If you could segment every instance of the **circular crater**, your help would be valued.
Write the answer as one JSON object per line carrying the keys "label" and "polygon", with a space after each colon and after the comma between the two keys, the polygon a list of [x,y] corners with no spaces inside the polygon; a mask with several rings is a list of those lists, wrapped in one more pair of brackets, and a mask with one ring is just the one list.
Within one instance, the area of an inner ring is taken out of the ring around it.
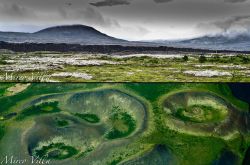
{"label": "circular crater", "polygon": [[35,118],[35,124],[26,134],[26,144],[28,147],[28,151],[31,156],[35,156],[42,157],[46,159],[50,159],[61,160],[71,158],[81,157],[83,155],[85,156],[97,147],[101,142],[101,138],[105,133],[106,128],[102,125],[92,125],[80,121],[74,116],[62,114],[52,114],[54,115],[42,116]]}
{"label": "circular crater", "polygon": [[63,143],[52,143],[48,145],[45,145],[39,148],[35,148],[33,151],[32,155],[35,156],[42,158],[51,159],[53,159],[60,160],[69,158],[79,153],[79,151],[75,148],[71,146],[68,146]]}
{"label": "circular crater", "polygon": [[202,123],[213,123],[220,122],[224,120],[228,117],[229,110],[225,101],[217,96],[214,95],[210,93],[196,92],[181,92],[168,96],[164,102],[164,110],[173,117],[178,120],[185,121],[183,122]]}
{"label": "circular crater", "polygon": [[163,102],[163,107],[166,117],[164,121],[167,127],[178,131],[183,132],[190,134],[201,135],[211,135],[226,136],[235,133],[239,128],[238,119],[240,115],[239,111],[233,107],[230,103],[226,101],[222,98],[212,93],[208,92],[186,91],[170,94]]}
{"label": "circular crater", "polygon": [[[123,146],[131,142],[128,138],[136,136],[142,133],[146,127],[146,118],[147,114],[145,106],[136,98],[120,91],[111,89],[107,89],[105,90],[67,94],[53,97],[53,95],[40,98],[33,101],[20,113],[21,119],[17,122],[22,122],[30,120],[34,121],[34,125],[27,130],[24,135],[24,140],[21,145],[26,146],[30,157],[31,156],[36,156],[55,160],[60,164],[61,160],[68,162],[72,160],[79,162],[89,163],[94,162],[93,155],[97,155],[100,160],[105,159],[114,146]],[[60,111],[52,113],[55,109]],[[106,152],[102,153],[104,149]]]}
{"label": "circular crater", "polygon": [[65,107],[69,110],[71,114],[89,123],[101,123],[105,125],[107,129],[105,136],[108,140],[126,137],[138,132],[144,128],[146,113],[145,107],[140,101],[133,97],[127,94],[123,93],[117,90],[107,89],[102,91],[91,92],[77,93],[71,96],[67,101]]}

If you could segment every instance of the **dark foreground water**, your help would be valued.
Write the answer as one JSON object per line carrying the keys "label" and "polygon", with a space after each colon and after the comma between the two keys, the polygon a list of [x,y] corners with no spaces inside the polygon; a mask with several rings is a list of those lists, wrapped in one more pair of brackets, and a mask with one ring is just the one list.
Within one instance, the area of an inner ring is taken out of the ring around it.
{"label": "dark foreground water", "polygon": [[234,96],[241,100],[247,102],[250,106],[250,83],[230,83],[228,84],[230,88],[231,89]]}

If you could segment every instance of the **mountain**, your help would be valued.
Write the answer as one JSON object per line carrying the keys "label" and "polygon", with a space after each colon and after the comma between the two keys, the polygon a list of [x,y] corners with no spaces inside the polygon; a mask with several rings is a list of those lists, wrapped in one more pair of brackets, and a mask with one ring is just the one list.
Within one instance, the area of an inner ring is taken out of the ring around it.
{"label": "mountain", "polygon": [[59,26],[47,28],[34,33],[27,33],[5,32],[0,32],[0,41],[8,42],[13,43],[64,43],[71,44],[92,45],[112,45],[119,44],[117,45],[129,44],[129,41],[127,41],[108,36],[91,27],[82,25],[69,25],[65,26]]}
{"label": "mountain", "polygon": [[205,36],[197,38],[185,40],[177,41],[154,41],[162,45],[164,45],[178,47],[196,48],[203,49],[220,50],[224,50],[243,51],[250,51],[250,34],[247,34],[245,33],[240,35],[232,36],[219,35],[213,36]]}
{"label": "mountain", "polygon": [[148,41],[141,41],[135,42],[119,39],[112,37],[100,32],[92,27],[81,25],[67,25],[65,26],[60,26],[50,27],[39,31],[34,33],[29,33],[7,32],[0,32],[0,41],[12,43],[52,43],[56,44],[63,43],[69,44],[92,45],[111,45],[134,46],[151,46],[155,47],[162,46],[167,46],[185,48],[203,49],[218,50],[246,51],[250,51],[250,34],[241,34],[233,37],[225,36],[226,35],[206,36],[192,39],[173,41],[162,40]]}

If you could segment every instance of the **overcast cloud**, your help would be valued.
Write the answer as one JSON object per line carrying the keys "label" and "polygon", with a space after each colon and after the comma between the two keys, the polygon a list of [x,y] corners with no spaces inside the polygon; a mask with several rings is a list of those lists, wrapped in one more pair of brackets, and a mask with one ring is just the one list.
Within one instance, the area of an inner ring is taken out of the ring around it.
{"label": "overcast cloud", "polygon": [[249,0],[225,0],[225,2],[234,3],[240,3],[248,1]]}
{"label": "overcast cloud", "polygon": [[50,26],[72,24],[82,24],[92,26],[99,30],[112,36],[130,40],[171,39],[190,38],[204,35],[208,35],[220,33],[234,34],[244,32],[249,32],[250,26],[250,4],[249,0],[0,0],[0,30],[7,31],[19,31],[32,32]]}
{"label": "overcast cloud", "polygon": [[102,0],[104,1],[100,1],[93,3],[94,2],[90,3],[90,4],[97,7],[110,6],[125,5],[129,5],[130,4],[130,0]]}

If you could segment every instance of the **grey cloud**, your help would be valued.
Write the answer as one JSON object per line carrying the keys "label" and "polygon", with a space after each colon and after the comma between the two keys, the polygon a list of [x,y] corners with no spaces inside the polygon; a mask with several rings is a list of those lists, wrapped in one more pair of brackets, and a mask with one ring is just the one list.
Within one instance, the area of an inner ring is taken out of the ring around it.
{"label": "grey cloud", "polygon": [[197,29],[205,31],[213,29],[216,30],[217,28],[217,32],[225,34],[229,33],[229,34],[233,32],[234,33],[236,33],[249,32],[250,28],[250,15],[247,15],[243,16],[237,16],[231,17],[227,19],[219,21],[210,22],[208,23],[204,23],[198,24]]}
{"label": "grey cloud", "polygon": [[162,3],[171,2],[174,0],[154,0],[154,2],[158,3]]}
{"label": "grey cloud", "polygon": [[58,10],[60,15],[64,18],[67,18],[68,16],[68,15],[67,11],[63,8],[59,8]]}
{"label": "grey cloud", "polygon": [[6,21],[5,20],[14,22],[18,20],[20,21],[24,21],[32,19],[36,19],[37,18],[37,14],[31,9],[22,6],[17,4],[0,4],[0,19],[1,17],[2,21]]}
{"label": "grey cloud", "polygon": [[95,25],[99,25],[103,27],[111,27],[113,26],[118,27],[120,26],[118,22],[116,20],[104,17],[101,13],[94,9],[90,7],[89,7],[84,10],[79,11],[75,13],[75,17],[76,17],[89,24]]}
{"label": "grey cloud", "polygon": [[5,15],[14,16],[22,17],[23,16],[29,16],[27,15],[31,14],[27,9],[16,4],[13,4],[9,5],[5,5],[1,7],[1,13],[4,13]]}
{"label": "grey cloud", "polygon": [[97,2],[93,3],[89,3],[92,5],[97,7],[110,6],[125,5],[129,5],[130,3],[130,1],[128,0],[105,0]]}
{"label": "grey cloud", "polygon": [[218,21],[213,23],[215,26],[221,29],[225,32],[231,28],[233,26],[238,24],[239,25],[243,25],[243,26],[247,24],[247,20],[248,22],[250,19],[250,15],[246,15],[248,16],[235,16],[223,21]]}
{"label": "grey cloud", "polygon": [[[247,23],[248,19],[242,19],[231,17],[238,15],[246,16],[250,14],[249,10],[250,6],[249,0],[244,3],[245,0],[0,0],[0,30],[4,28],[1,27],[28,25],[31,27],[36,26],[42,27],[46,26],[68,24],[83,24],[91,26],[111,35],[113,34],[124,37],[138,38],[139,41],[141,36],[145,35],[145,37],[154,38],[170,38],[191,36],[210,32],[214,30],[221,31],[226,31],[232,28],[246,29],[249,24]],[[203,32],[198,31],[195,26],[201,22],[207,23],[202,27],[204,28]],[[151,31],[149,33],[145,30],[136,27],[142,27]],[[134,27],[130,30],[126,30],[126,27]],[[230,18],[229,20],[219,21],[226,18]],[[105,5],[114,7],[100,7]],[[123,32],[116,29],[123,28]],[[135,35],[130,32],[135,31]],[[118,4],[118,8],[114,6]]]}
{"label": "grey cloud", "polygon": [[241,3],[249,1],[247,0],[224,0],[225,2],[232,3]]}

